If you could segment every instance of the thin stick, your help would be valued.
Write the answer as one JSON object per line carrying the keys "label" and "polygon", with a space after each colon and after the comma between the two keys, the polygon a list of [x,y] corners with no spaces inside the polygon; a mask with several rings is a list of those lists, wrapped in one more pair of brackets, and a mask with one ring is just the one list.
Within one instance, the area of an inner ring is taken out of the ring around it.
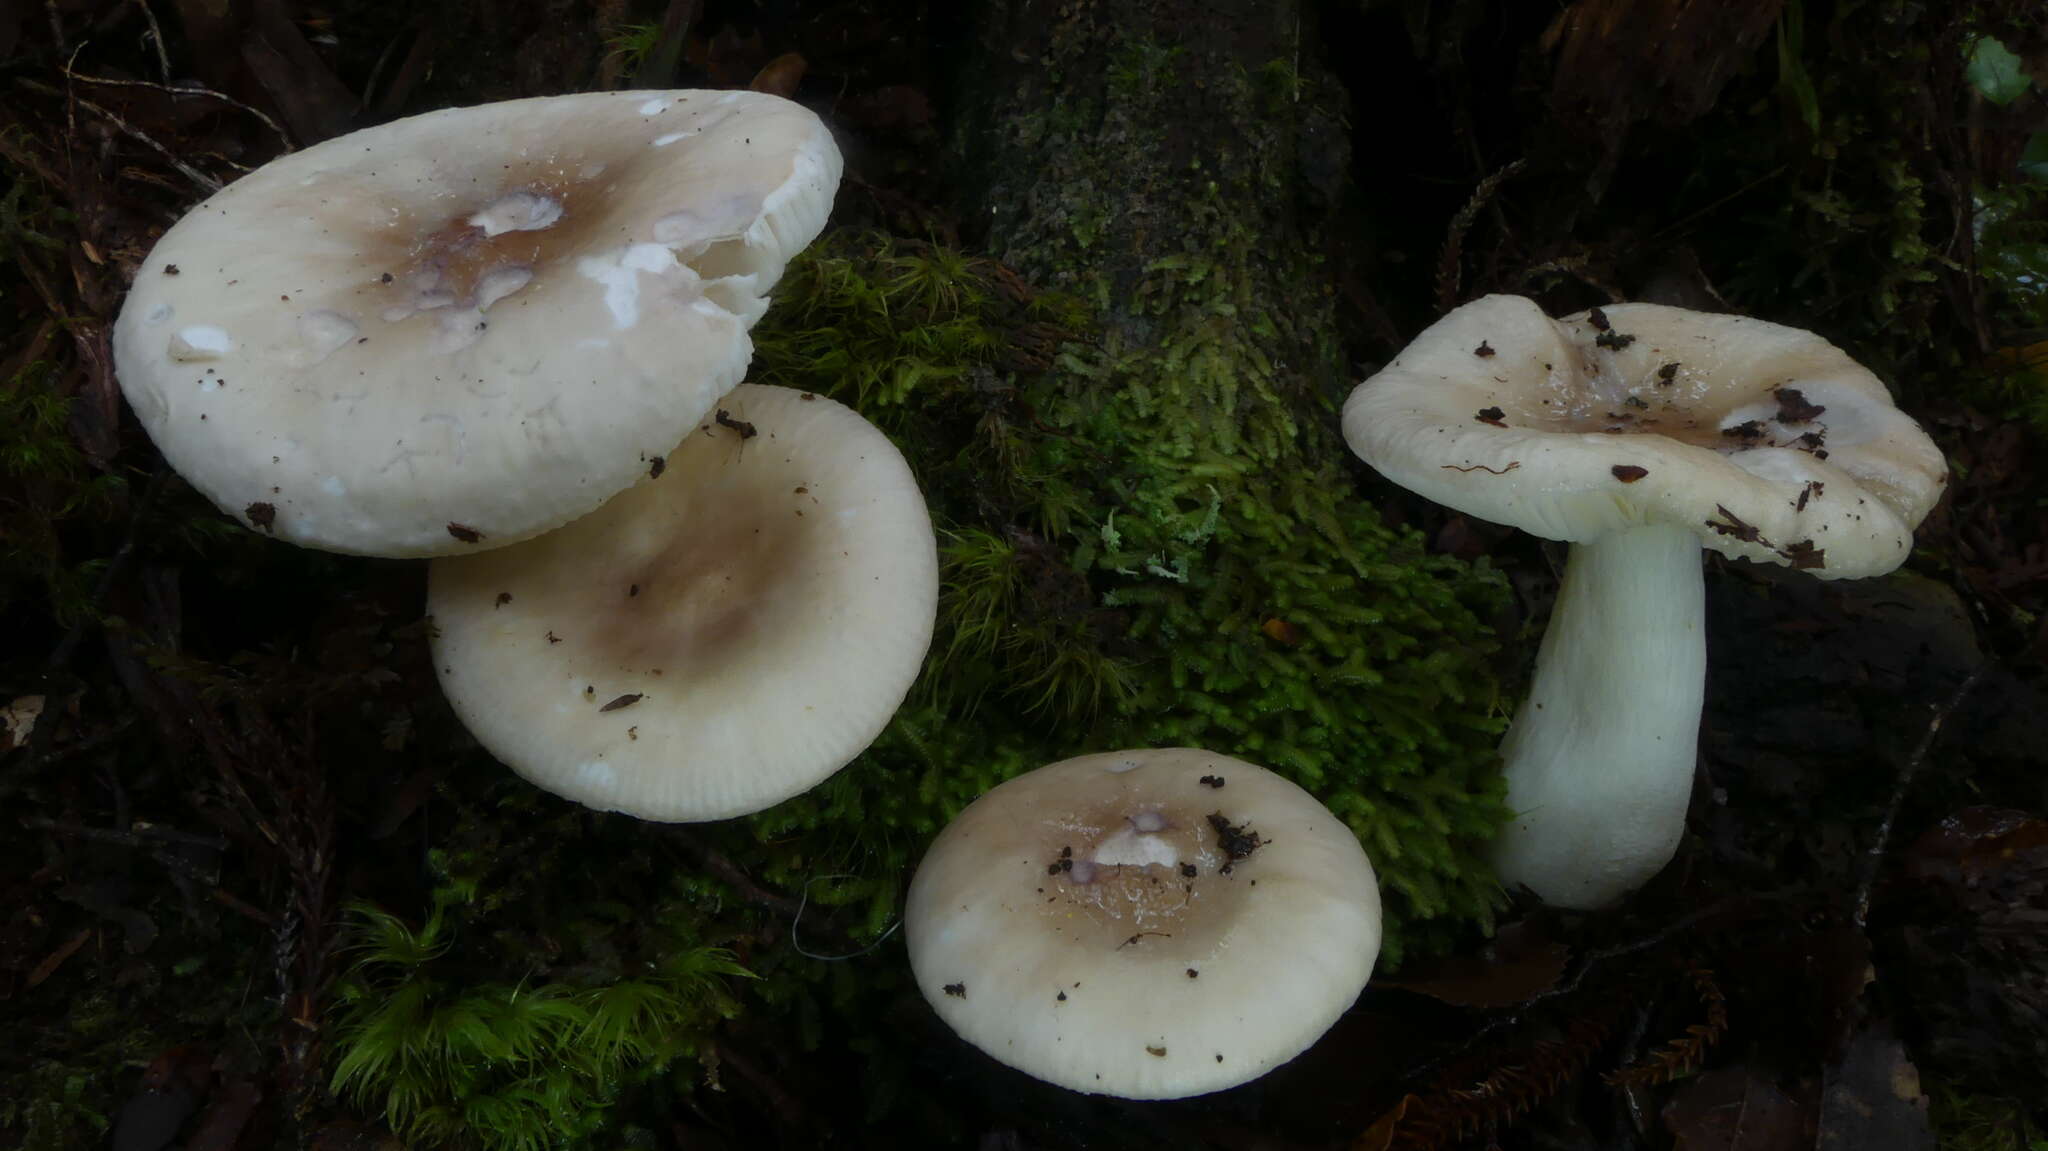
{"label": "thin stick", "polygon": [[171,68],[161,28],[146,0],[136,0],[136,4],[142,12],[150,30],[150,38],[153,43],[160,66],[160,73],[165,83],[169,83],[171,76]]}
{"label": "thin stick", "polygon": [[814,876],[805,883],[796,916],[792,918],[790,925],[790,939],[792,948],[805,957],[815,960],[831,962],[850,960],[873,952],[891,937],[902,925],[902,919],[898,919],[866,946],[851,952],[833,955],[812,952],[803,946],[797,936],[797,928],[809,899],[811,885],[822,880],[859,878],[850,872],[832,875]]}
{"label": "thin stick", "polygon": [[1865,926],[1874,886],[1888,848],[1894,824],[1912,784],[1946,721],[1981,679],[1988,665],[1987,660],[1972,670],[1947,699],[1934,707],[1927,727],[1918,743],[1901,767],[1874,842],[1868,850],[1856,897],[1853,921],[1860,930]]}
{"label": "thin stick", "polygon": [[78,105],[106,119],[124,134],[155,151],[169,164],[210,195],[221,190],[223,184],[218,180],[184,162],[168,149],[111,111],[88,100],[74,97]]}
{"label": "thin stick", "polygon": [[294,150],[290,136],[275,120],[260,110],[220,92],[202,87],[98,77],[75,72],[68,62],[62,71],[70,79],[109,87],[131,87],[163,92],[175,96],[194,96],[214,99],[254,116],[276,135],[287,152]]}

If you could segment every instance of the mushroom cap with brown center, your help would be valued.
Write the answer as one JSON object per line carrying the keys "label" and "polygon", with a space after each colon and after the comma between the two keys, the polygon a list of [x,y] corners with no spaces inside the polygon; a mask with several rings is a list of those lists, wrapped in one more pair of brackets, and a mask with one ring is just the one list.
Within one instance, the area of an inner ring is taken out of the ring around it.
{"label": "mushroom cap with brown center", "polygon": [[437,673],[457,714],[489,751],[532,783],[585,805],[661,821],[716,820],[763,809],[819,783],[862,751],[886,725],[920,669],[933,629],[937,598],[936,546],[923,498],[902,456],[881,432],[841,404],[809,393],[749,385],[736,389],[672,455],[640,466],[658,474],[562,529],[511,547],[433,562],[429,590]]}
{"label": "mushroom cap with brown center", "polygon": [[840,172],[840,155],[823,123],[799,104],[751,92],[594,92],[439,111],[348,134],[275,160],[202,202],[165,234],[142,265],[113,333],[118,376],[130,403],[170,464],[221,508],[247,524],[303,546],[388,557],[450,554],[508,544],[582,516],[639,478],[643,456],[667,453],[744,372],[752,350],[747,334],[786,262],[821,230]]}
{"label": "mushroom cap with brown center", "polygon": [[942,832],[918,868],[904,911],[909,954],[920,988],[944,1020],[967,1041],[1018,1070],[1073,1090],[1135,1098],[1172,1098],[1220,1090],[1255,1078],[1307,1049],[1354,1001],[1370,976],[1381,938],[1380,903],[1373,869],[1352,831],[1307,793],[1269,770],[1197,748],[1111,752],[1068,759],[1008,781],[977,800]]}
{"label": "mushroom cap with brown center", "polygon": [[1940,452],[1912,419],[1898,411],[1878,378],[1816,334],[1759,320],[1649,304],[1621,304],[1554,321],[1524,297],[1489,296],[1455,309],[1418,337],[1385,369],[1358,387],[1344,407],[1344,432],[1354,451],[1391,480],[1442,505],[1552,539],[1584,543],[1611,532],[1655,522],[1685,526],[1722,554],[1809,569],[1825,578],[1861,577],[1890,571],[1909,553],[1914,529],[1938,499],[1947,475]]}

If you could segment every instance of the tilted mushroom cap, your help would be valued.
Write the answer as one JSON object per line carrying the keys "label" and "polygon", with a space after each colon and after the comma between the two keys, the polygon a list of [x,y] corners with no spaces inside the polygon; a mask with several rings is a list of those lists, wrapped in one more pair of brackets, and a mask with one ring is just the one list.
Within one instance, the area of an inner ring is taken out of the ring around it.
{"label": "tilted mushroom cap", "polygon": [[1616,530],[1657,522],[1687,526],[1722,554],[1806,568],[1825,578],[1862,577],[1892,570],[1909,554],[1913,530],[1938,499],[1947,475],[1941,454],[1913,420],[1897,410],[1880,380],[1815,334],[1763,321],[1648,304],[1623,304],[1554,321],[1521,296],[1488,296],[1448,313],[1349,398],[1343,416],[1346,438],[1357,453],[1393,481],[1440,504],[1553,539],[1584,543]]}
{"label": "tilted mushroom cap", "polygon": [[918,672],[932,633],[937,601],[937,553],[926,507],[908,466],[888,439],[850,409],[811,393],[749,385],[737,390],[667,459],[641,465],[657,474],[565,528],[510,548],[434,561],[429,591],[437,672],[457,715],[492,753],[534,784],[588,806],[663,821],[706,821],[760,810],[819,783],[862,751],[887,723]]}
{"label": "tilted mushroom cap", "polygon": [[1354,1001],[1370,976],[1381,940],[1380,906],[1374,871],[1353,833],[1305,791],[1264,768],[1196,748],[1112,752],[1070,759],[1007,781],[972,804],[940,834],[914,876],[904,915],[909,954],[921,991],[955,1032],[993,1057],[1030,1075],[1074,1090],[1136,1098],[1173,1098],[1220,1090],[1257,1077],[1307,1049]]}
{"label": "tilted mushroom cap", "polygon": [[114,331],[117,372],[130,404],[171,465],[231,516],[295,543],[334,551],[393,556],[439,555],[512,543],[583,515],[638,479],[645,456],[667,453],[743,374],[752,352],[747,334],[784,266],[824,225],[841,164],[828,130],[802,106],[759,93],[675,91],[573,94],[433,112],[339,137],[265,165],[199,205],[164,236],[143,264]]}

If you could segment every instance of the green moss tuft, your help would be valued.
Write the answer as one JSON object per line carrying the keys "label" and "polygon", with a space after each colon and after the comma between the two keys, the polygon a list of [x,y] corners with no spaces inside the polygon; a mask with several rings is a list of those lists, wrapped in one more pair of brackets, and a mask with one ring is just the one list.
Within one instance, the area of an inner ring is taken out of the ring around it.
{"label": "green moss tuft", "polygon": [[726,981],[751,975],[727,951],[654,929],[629,962],[612,942],[625,935],[642,910],[597,901],[565,925],[576,954],[554,956],[536,968],[549,976],[509,982],[489,977],[486,954],[454,946],[466,927],[484,925],[468,899],[478,882],[450,876],[437,891],[434,909],[417,929],[391,912],[364,903],[351,908],[354,961],[337,989],[336,1058],[331,1085],[336,1094],[379,1113],[402,1138],[431,1145],[457,1140],[496,1151],[526,1151],[579,1144],[607,1128],[618,1097],[693,1056],[710,1024],[737,1011]]}
{"label": "green moss tuft", "polygon": [[[1217,247],[1155,262],[1135,288],[1137,309],[1183,337],[1156,347],[1122,347],[1071,298],[1026,293],[995,266],[877,237],[841,234],[795,264],[758,336],[763,380],[832,394],[859,407],[905,445],[941,521],[944,590],[934,657],[910,707],[872,752],[826,787],[762,817],[761,837],[780,841],[855,825],[862,837],[890,833],[897,848],[851,852],[877,861],[875,892],[885,891],[920,842],[989,784],[1067,754],[1117,745],[1196,745],[1262,762],[1309,786],[1360,833],[1381,869],[1395,921],[1388,958],[1425,935],[1490,916],[1496,887],[1473,850],[1502,817],[1493,750],[1503,725],[1485,662],[1492,643],[1478,619],[1504,601],[1497,573],[1426,553],[1415,536],[1388,528],[1356,493],[1328,404],[1303,404],[1262,347],[1298,335],[1286,309],[1266,307],[1245,283],[1251,238],[1213,203],[1189,231],[1226,237]],[[800,881],[803,867],[770,865],[772,873]]]}

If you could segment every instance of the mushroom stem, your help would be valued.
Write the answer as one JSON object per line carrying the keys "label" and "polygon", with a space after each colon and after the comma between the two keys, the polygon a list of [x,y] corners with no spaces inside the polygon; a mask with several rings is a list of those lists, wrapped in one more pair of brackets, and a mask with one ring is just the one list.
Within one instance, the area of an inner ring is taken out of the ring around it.
{"label": "mushroom stem", "polygon": [[1675,854],[1690,796],[1705,678],[1704,594],[1699,539],[1688,526],[1644,526],[1572,546],[1560,593],[1538,654],[1534,686],[1502,745],[1509,805],[1516,814],[1497,840],[1494,859],[1500,880],[1509,887],[1526,886],[1552,905],[1582,910],[1609,906],[1653,876]]}

